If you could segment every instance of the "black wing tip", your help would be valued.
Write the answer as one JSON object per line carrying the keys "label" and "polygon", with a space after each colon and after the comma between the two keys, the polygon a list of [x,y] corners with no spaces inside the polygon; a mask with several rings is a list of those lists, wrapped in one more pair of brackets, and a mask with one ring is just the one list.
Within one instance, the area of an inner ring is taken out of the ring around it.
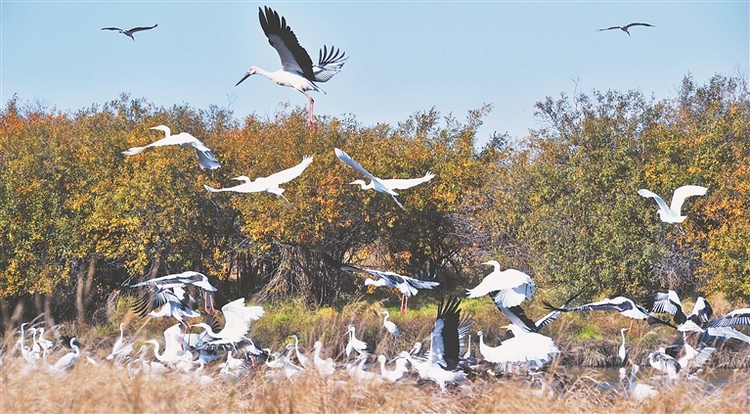
{"label": "black wing tip", "polygon": [[546,309],[552,311],[568,312],[571,309],[566,308],[567,303],[562,307],[556,307],[552,305],[548,302],[542,299],[542,303],[545,308]]}

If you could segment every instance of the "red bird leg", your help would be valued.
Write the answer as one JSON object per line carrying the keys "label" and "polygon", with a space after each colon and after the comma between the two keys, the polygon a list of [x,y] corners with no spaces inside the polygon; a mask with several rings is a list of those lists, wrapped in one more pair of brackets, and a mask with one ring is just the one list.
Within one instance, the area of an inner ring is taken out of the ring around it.
{"label": "red bird leg", "polygon": [[309,125],[311,129],[315,130],[314,117],[313,109],[314,105],[314,99],[309,95],[305,93],[307,97],[309,102],[308,117],[308,125]]}

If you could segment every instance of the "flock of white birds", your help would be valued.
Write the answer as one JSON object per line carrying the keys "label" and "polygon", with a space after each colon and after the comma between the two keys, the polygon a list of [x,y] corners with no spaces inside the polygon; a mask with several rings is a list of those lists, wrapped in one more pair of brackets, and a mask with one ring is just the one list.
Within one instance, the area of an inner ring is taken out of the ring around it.
{"label": "flock of white birds", "polygon": [[[139,294],[132,310],[140,317],[169,317],[178,322],[163,332],[163,338],[143,340],[125,337],[125,324],[120,324],[120,334],[108,355],[102,359],[87,353],[85,361],[93,365],[110,364],[133,375],[155,376],[178,372],[188,380],[209,383],[218,379],[233,381],[261,370],[267,375],[293,378],[304,375],[328,376],[343,373],[360,382],[397,382],[414,376],[436,383],[443,391],[451,384],[461,383],[480,372],[480,363],[489,364],[489,373],[535,373],[548,367],[561,352],[553,340],[539,332],[565,312],[608,311],[636,320],[673,327],[681,336],[673,345],[655,350],[647,358],[649,364],[671,380],[690,376],[699,371],[721,341],[738,340],[750,343],[750,338],[732,327],[750,325],[750,308],[738,309],[712,321],[713,310],[704,298],[698,298],[691,314],[686,314],[676,293],[672,290],[655,294],[646,308],[623,296],[575,306],[568,306],[575,296],[561,306],[547,305],[551,312],[535,322],[527,316],[521,305],[536,293],[536,285],[528,275],[516,269],[501,270],[500,262],[492,260],[482,264],[493,266],[493,271],[466,293],[469,299],[489,296],[509,322],[505,339],[497,347],[485,343],[483,331],[478,331],[478,353],[471,354],[470,317],[460,312],[458,298],[441,301],[427,348],[417,341],[410,351],[403,350],[391,358],[383,354],[372,358],[373,346],[356,337],[356,327],[350,324],[344,333],[349,337],[341,360],[320,356],[326,349],[321,340],[314,343],[311,357],[300,348],[298,336],[279,353],[258,345],[248,336],[252,323],[264,315],[263,307],[246,305],[244,297],[230,301],[221,307],[223,327],[215,319],[214,294],[217,290],[202,273],[191,271],[160,277],[131,285]],[[318,64],[314,64],[282,17],[268,7],[259,11],[260,23],[270,43],[279,53],[283,69],[270,73],[252,66],[238,84],[257,72],[281,85],[294,87],[309,99],[308,123],[313,129],[313,100],[305,91],[320,90],[314,82],[326,82],[341,69],[346,59],[338,49],[322,48]],[[61,376],[78,363],[82,355],[77,338],[63,338],[55,331],[56,340],[74,350],[59,357],[56,343],[45,337],[45,328],[23,323],[14,349],[27,363],[23,371],[46,369]],[[325,254],[324,262],[332,268],[367,275],[363,287],[373,286],[396,289],[402,294],[401,313],[407,312],[407,300],[421,289],[433,289],[440,283],[421,275],[410,277],[387,271],[360,268],[340,262]],[[296,166],[253,180],[246,176],[235,177],[242,184],[224,188],[204,187],[209,192],[267,192],[286,199],[280,186],[300,176],[314,160],[308,155]],[[396,190],[406,189],[431,181],[433,173],[412,179],[382,179],[372,174],[339,148],[334,148],[335,157],[371,181],[356,180],[350,183],[388,195],[403,209]],[[186,131],[173,136],[168,126],[160,125],[151,129],[163,131],[166,137],[147,145],[123,151],[124,155],[133,156],[153,147],[176,145],[194,148],[201,169],[215,169],[221,166],[213,151]],[[637,194],[657,200],[661,221],[680,224],[687,217],[682,214],[682,205],[688,197],[706,195],[706,187],[688,185],[675,189],[670,207],[655,193],[642,188]],[[622,362],[621,377],[634,398],[646,398],[656,394],[655,387],[635,381],[639,366],[629,361],[623,328],[619,354]],[[386,310],[383,314],[384,335],[403,336]],[[202,291],[206,317],[205,322],[191,323],[195,318],[203,318],[191,290]],[[101,30],[117,30],[132,38],[134,32],[151,29],[155,26],[126,30],[110,27]],[[633,26],[654,26],[644,23],[634,23],[623,27],[615,26],[601,30],[620,29],[626,32]],[[672,315],[672,324],[658,314]],[[627,363],[631,366],[630,377],[626,371]]]}

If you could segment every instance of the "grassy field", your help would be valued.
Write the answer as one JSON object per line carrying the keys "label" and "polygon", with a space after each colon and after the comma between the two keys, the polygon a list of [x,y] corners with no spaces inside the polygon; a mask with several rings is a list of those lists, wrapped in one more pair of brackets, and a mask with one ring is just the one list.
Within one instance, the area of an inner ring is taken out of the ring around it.
{"label": "grassy field", "polygon": [[[485,374],[486,366],[462,385],[449,387],[445,395],[434,383],[421,381],[415,374],[396,383],[361,383],[349,377],[344,369],[325,379],[312,372],[289,380],[279,372],[262,367],[236,381],[215,380],[206,384],[196,382],[194,373],[170,372],[159,376],[133,375],[126,369],[118,369],[104,359],[118,335],[118,320],[127,323],[125,339],[138,340],[136,350],[146,339],[161,339],[161,331],[173,323],[167,320],[138,320],[122,309],[114,309],[111,315],[112,323],[86,329],[65,324],[61,329],[65,335],[75,334],[82,339],[82,360],[63,376],[52,374],[44,367],[29,369],[24,359],[13,350],[17,334],[8,336],[5,342],[1,374],[0,413],[59,412],[214,412],[440,412],[704,412],[731,413],[750,412],[750,370],[739,369],[723,384],[688,381],[664,384],[648,380],[657,373],[642,363],[643,357],[655,347],[672,342],[677,335],[668,328],[635,324],[627,342],[632,359],[643,366],[637,381],[654,384],[660,393],[654,398],[640,401],[631,398],[624,386],[606,383],[597,370],[574,375],[564,375],[564,367],[553,367],[530,384],[527,377],[505,376],[498,378]],[[378,313],[386,302],[357,301],[339,310],[327,308],[311,310],[296,302],[265,305],[266,314],[252,326],[250,335],[257,343],[278,351],[290,342],[289,335],[299,334],[301,348],[311,357],[313,341],[320,340],[325,344],[324,354],[343,364],[344,333],[350,323],[357,327],[358,336],[374,346],[377,352],[392,357],[402,350],[409,350],[415,341],[427,342],[436,313],[435,305],[423,304],[404,315],[389,307],[392,317],[404,334],[398,339],[388,337],[382,327],[382,317]],[[619,328],[629,326],[629,320],[618,315],[565,315],[547,328],[546,334],[555,339],[562,351],[559,363],[594,366],[617,364],[616,350],[620,343]],[[496,345],[503,331],[497,327],[506,323],[489,300],[463,301],[461,308],[473,318],[471,334],[484,329],[486,342]],[[713,366],[720,366],[728,360],[741,367],[750,362],[746,343],[740,349],[715,351]],[[209,366],[200,374],[218,378],[218,366]],[[545,311],[532,305],[527,312],[533,317],[542,315]],[[60,349],[48,358],[52,363],[69,350]],[[86,361],[86,355],[99,362],[97,367]],[[472,350],[476,356],[478,346],[475,339]]]}

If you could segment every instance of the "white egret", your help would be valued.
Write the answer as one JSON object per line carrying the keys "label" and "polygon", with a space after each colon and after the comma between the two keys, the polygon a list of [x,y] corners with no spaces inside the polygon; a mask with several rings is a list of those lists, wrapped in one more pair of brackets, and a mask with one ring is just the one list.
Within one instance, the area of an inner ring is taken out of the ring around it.
{"label": "white egret", "polygon": [[333,374],[335,371],[336,366],[332,359],[332,358],[323,359],[320,355],[322,344],[320,341],[316,341],[313,347],[314,348],[313,361],[314,366],[318,373],[325,376]]}
{"label": "white egret", "polygon": [[407,361],[405,358],[399,357],[395,358],[396,367],[392,370],[387,370],[385,365],[386,363],[386,359],[385,355],[379,355],[377,359],[380,365],[381,371],[381,376],[391,382],[395,382],[402,378],[407,371],[408,373],[408,368],[406,365]]}
{"label": "white egret", "polygon": [[625,345],[625,332],[630,330],[630,328],[622,328],[621,331],[622,343],[618,350],[618,356],[620,357],[622,366],[625,367],[628,361],[628,354]]}
{"label": "white egret", "polygon": [[173,145],[178,145],[185,147],[194,148],[200,167],[204,169],[216,169],[221,166],[215,156],[209,148],[195,137],[186,132],[182,132],[176,135],[171,135],[171,129],[163,124],[149,129],[160,130],[165,133],[165,137],[157,141],[142,147],[133,147],[121,153],[127,156],[131,156],[142,152],[151,147],[157,147]]}
{"label": "white egret", "polygon": [[301,47],[295,35],[284,19],[277,12],[266,6],[265,11],[259,8],[259,18],[261,26],[270,44],[278,52],[283,68],[271,73],[253,65],[236,84],[235,87],[252,75],[259,74],[270,79],[279,85],[291,87],[305,95],[308,99],[308,125],[315,130],[313,110],[314,99],[305,92],[313,90],[326,93],[317,86],[315,82],[325,82],[339,72],[348,58],[336,48],[331,47],[330,52],[325,46],[320,50],[318,63],[314,64],[305,49]]}
{"label": "white egret", "polygon": [[359,268],[354,266],[344,264],[334,259],[329,255],[324,252],[323,257],[324,261],[329,265],[343,271],[347,271],[365,274],[373,276],[377,278],[376,280],[366,279],[363,286],[363,289],[368,286],[373,286],[393,288],[397,289],[402,293],[401,309],[401,313],[405,313],[408,306],[408,298],[417,294],[419,289],[432,289],[437,286],[439,286],[439,282],[423,280],[397,274],[393,272]]}
{"label": "white egret", "polygon": [[519,305],[527,298],[531,297],[535,292],[536,288],[535,284],[528,275],[515,269],[500,270],[500,263],[494,259],[481,264],[492,265],[495,269],[489,274],[473,289],[467,289],[467,294],[469,298],[478,298],[488,294],[492,295],[495,302],[498,307],[508,308]]}
{"label": "white egret", "polygon": [[613,26],[599,29],[599,31],[604,31],[618,29],[622,30],[630,36],[628,29],[634,26],[656,27],[654,25],[647,23],[633,22],[635,23],[630,23],[624,26]]}
{"label": "white egret", "polygon": [[70,346],[74,351],[64,355],[59,359],[56,362],[53,366],[56,369],[61,370],[69,368],[73,366],[80,358],[80,349],[78,345],[78,339],[74,337],[70,339]]}
{"label": "white egret", "polygon": [[389,318],[389,313],[387,310],[381,313],[384,315],[384,320],[383,322],[385,327],[387,331],[394,335],[394,336],[399,337],[401,336],[401,333],[399,329],[394,322],[390,321]]}
{"label": "white egret", "polygon": [[120,328],[120,335],[115,342],[113,346],[112,352],[106,357],[107,360],[111,360],[115,358],[123,358],[129,356],[133,349],[135,342],[131,342],[127,343],[124,342],[124,323],[120,323],[119,330]]}
{"label": "white egret", "polygon": [[546,336],[533,332],[528,332],[527,329],[511,324],[504,327],[512,331],[514,337],[503,341],[499,346],[492,348],[485,345],[483,339],[483,331],[478,332],[477,335],[480,339],[480,352],[485,360],[493,363],[518,365],[520,364],[527,365],[531,369],[536,369],[549,362],[557,355],[559,354],[559,350],[552,339]]}
{"label": "white egret", "polygon": [[674,192],[672,198],[671,205],[668,207],[664,200],[656,194],[646,189],[639,189],[638,194],[646,198],[651,197],[655,199],[659,207],[659,214],[661,221],[669,223],[682,223],[686,217],[681,215],[682,205],[687,198],[693,196],[702,196],[706,194],[708,188],[694,185],[688,185],[677,188]]}
{"label": "white egret", "polygon": [[301,353],[299,349],[298,344],[299,340],[297,335],[293,333],[290,337],[294,339],[295,343],[294,344],[294,348],[297,359],[301,366],[306,369],[313,367],[313,363],[310,358]]}
{"label": "white egret", "polygon": [[172,274],[147,280],[136,284],[129,285],[130,288],[142,287],[147,286],[152,286],[158,288],[156,292],[171,288],[177,296],[183,296],[184,291],[180,290],[173,290],[176,288],[183,288],[192,285],[201,289],[204,295],[204,306],[207,313],[211,313],[215,311],[214,306],[214,299],[213,294],[218,289],[212,285],[204,274],[193,271],[186,271],[178,274]]}
{"label": "white egret", "polygon": [[305,156],[301,163],[293,167],[278,172],[266,177],[258,177],[255,181],[251,181],[249,177],[245,176],[241,176],[233,178],[234,180],[243,181],[243,183],[232,187],[222,188],[214,188],[204,184],[205,189],[210,192],[222,192],[227,191],[243,193],[262,192],[267,192],[283,198],[289,202],[283,195],[284,189],[278,185],[288,182],[297,177],[312,163],[313,157],[309,156]]}
{"label": "white egret", "polygon": [[117,31],[129,37],[134,41],[135,41],[133,34],[140,31],[151,30],[158,26],[158,24],[148,27],[135,27],[127,30],[117,27],[105,27],[100,30],[106,30]]}
{"label": "white egret", "polygon": [[244,298],[240,298],[224,305],[221,309],[225,319],[225,326],[218,332],[214,332],[210,325],[203,323],[198,323],[193,326],[199,326],[205,329],[208,335],[215,339],[205,342],[209,348],[215,348],[217,347],[225,349],[233,348],[236,344],[249,341],[245,336],[248,332],[252,322],[258,320],[264,313],[263,306],[244,306]]}
{"label": "white egret", "polygon": [[[647,384],[638,383],[635,378],[639,370],[639,366],[635,364],[631,364],[631,371],[629,379],[629,388],[631,397],[632,397],[638,400],[642,400],[655,397],[658,393],[653,387]],[[623,376],[624,368],[621,368],[621,376]]]}
{"label": "white egret", "polygon": [[349,184],[359,184],[363,190],[369,189],[373,189],[378,192],[390,195],[402,210],[406,210],[396,197],[399,194],[393,190],[400,189],[407,189],[428,181],[434,177],[434,174],[428,172],[424,177],[412,179],[382,179],[375,176],[362,167],[360,164],[355,161],[345,152],[336,147],[334,151],[338,159],[353,169],[370,179],[370,183],[366,184],[361,180],[355,180]]}

